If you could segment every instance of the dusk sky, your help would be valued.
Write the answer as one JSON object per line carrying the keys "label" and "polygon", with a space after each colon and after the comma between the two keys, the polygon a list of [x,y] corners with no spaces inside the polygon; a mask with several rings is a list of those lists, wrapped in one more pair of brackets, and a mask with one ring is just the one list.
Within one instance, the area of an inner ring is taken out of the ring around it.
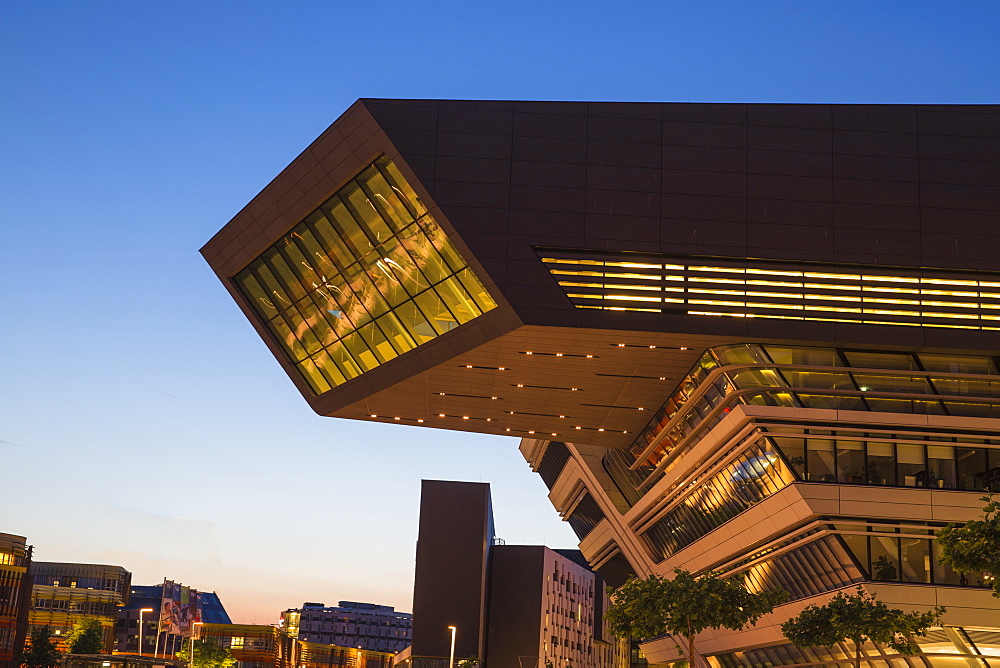
{"label": "dusk sky", "polygon": [[0,531],[27,536],[38,560],[117,564],[131,570],[135,584],[156,584],[164,577],[219,594],[235,622],[273,623],[281,610],[311,601],[361,600],[410,609],[420,478],[492,482],[498,532],[507,542],[573,547],[577,540],[547,502],[545,487],[519,456],[516,439],[317,417],[307,406],[197,250],[337,117],[359,97],[743,102],[1000,103],[1000,2],[802,2],[412,2],[3,0],[0,14]]}

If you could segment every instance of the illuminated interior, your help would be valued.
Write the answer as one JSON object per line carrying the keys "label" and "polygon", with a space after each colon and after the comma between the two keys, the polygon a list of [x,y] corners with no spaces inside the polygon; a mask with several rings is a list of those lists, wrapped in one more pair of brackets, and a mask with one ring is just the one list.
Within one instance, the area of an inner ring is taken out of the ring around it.
{"label": "illuminated interior", "polygon": [[[685,453],[736,405],[743,404],[977,417],[1000,417],[1000,370],[992,357],[848,350],[763,344],[742,344],[708,349],[628,450],[608,450],[603,463],[625,498],[633,505]],[[835,439],[805,439],[795,446],[789,438],[779,439],[800,479],[815,482],[877,484],[954,489],[1000,489],[1000,441],[972,439],[969,445],[945,442],[925,448],[923,442],[909,443],[892,439],[848,445],[852,437],[834,445]]]}
{"label": "illuminated interior", "polygon": [[943,270],[908,269],[894,272],[881,267],[854,266],[829,269],[754,260],[723,262],[617,252],[605,253],[543,249],[541,260],[577,308],[714,316],[804,320],[864,324],[1000,330],[1000,275],[959,275]]}
{"label": "illuminated interior", "polygon": [[236,284],[315,393],[323,393],[493,309],[497,305],[394,164],[383,156],[367,167],[236,276]]}

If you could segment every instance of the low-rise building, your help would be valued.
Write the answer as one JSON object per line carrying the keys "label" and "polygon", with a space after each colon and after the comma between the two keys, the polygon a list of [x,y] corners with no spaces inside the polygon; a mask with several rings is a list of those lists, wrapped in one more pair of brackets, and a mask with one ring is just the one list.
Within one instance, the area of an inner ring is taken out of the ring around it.
{"label": "low-rise building", "polygon": [[393,655],[389,653],[298,640],[282,629],[268,625],[218,624],[208,623],[198,626],[197,637],[204,639],[211,639],[221,647],[230,650],[237,661],[235,668],[391,668]]}
{"label": "low-rise building", "polygon": [[0,532],[0,668],[14,668],[17,651],[23,646],[27,629],[27,618],[30,601],[31,587],[30,571],[32,547],[27,545],[24,537]]}
{"label": "low-rise building", "polygon": [[[131,573],[121,566],[92,564],[45,562],[34,562],[31,567],[32,585],[31,601],[28,618],[30,627],[50,626],[56,636],[65,636],[77,622],[86,617],[98,618],[103,628],[105,649],[110,652],[113,643],[114,627],[120,608],[129,603]],[[60,649],[65,649],[65,643],[60,641]]]}
{"label": "low-rise building", "polygon": [[380,652],[397,653],[411,644],[412,614],[397,611],[391,606],[360,602],[340,601],[337,606],[326,606],[322,603],[304,603],[301,608],[284,610],[281,614],[282,626],[290,635],[304,641],[364,649]]}

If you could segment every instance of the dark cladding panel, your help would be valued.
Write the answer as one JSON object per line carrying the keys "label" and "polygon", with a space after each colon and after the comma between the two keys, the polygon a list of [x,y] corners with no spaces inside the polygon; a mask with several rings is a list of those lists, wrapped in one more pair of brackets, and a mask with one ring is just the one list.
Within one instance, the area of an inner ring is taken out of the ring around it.
{"label": "dark cladding panel", "polygon": [[413,605],[412,653],[414,657],[448,657],[450,647],[450,626],[457,626],[456,657],[483,656],[485,652],[485,615],[488,577],[488,564],[494,533],[489,484],[422,480]]}
{"label": "dark cladding panel", "polygon": [[490,666],[508,666],[515,668],[519,666],[518,657],[530,657],[534,659],[539,649],[539,625],[542,614],[542,588],[545,577],[543,571],[545,546],[524,546],[504,545],[494,548],[492,559],[491,593],[489,611],[488,657]]}

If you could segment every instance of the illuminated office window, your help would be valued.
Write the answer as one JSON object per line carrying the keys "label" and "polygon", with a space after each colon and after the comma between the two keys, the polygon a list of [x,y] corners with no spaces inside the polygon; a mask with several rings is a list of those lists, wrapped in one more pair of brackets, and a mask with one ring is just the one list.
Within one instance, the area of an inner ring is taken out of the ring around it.
{"label": "illuminated office window", "polygon": [[392,162],[383,157],[376,160],[239,273],[234,280],[315,393],[325,392],[493,309],[496,304]]}
{"label": "illuminated office window", "polygon": [[1000,331],[1000,275],[985,272],[957,273],[949,270],[912,267],[898,270],[884,267],[856,265],[807,265],[742,258],[712,259],[607,251],[536,248],[540,259],[576,308],[618,311],[632,311],[702,316],[839,322],[846,323]]}

